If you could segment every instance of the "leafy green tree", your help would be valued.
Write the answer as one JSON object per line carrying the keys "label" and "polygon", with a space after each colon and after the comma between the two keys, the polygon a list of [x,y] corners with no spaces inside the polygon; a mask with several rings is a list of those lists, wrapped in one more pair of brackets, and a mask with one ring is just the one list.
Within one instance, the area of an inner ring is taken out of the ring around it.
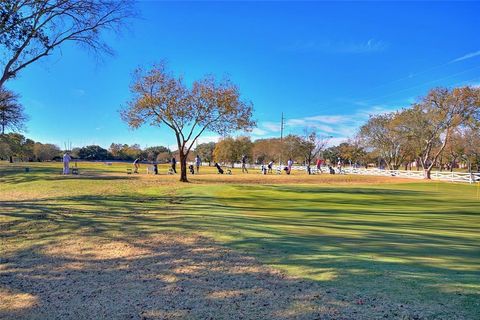
{"label": "leafy green tree", "polygon": [[252,152],[252,156],[255,163],[267,163],[272,160],[278,162],[280,159],[282,147],[280,140],[280,138],[267,138],[265,139],[258,139],[253,142]]}
{"label": "leafy green tree", "polygon": [[0,158],[7,159],[11,157],[17,157],[25,161],[32,160],[34,159],[33,149],[34,141],[25,137],[21,134],[17,133],[10,133],[6,134],[0,135]]}
{"label": "leafy green tree", "polygon": [[349,141],[342,143],[338,146],[339,156],[342,160],[348,163],[353,164],[361,164],[366,165],[371,159],[368,153],[361,144],[360,140],[356,139],[350,139]]}
{"label": "leafy green tree", "polygon": [[116,160],[123,160],[132,161],[137,158],[140,157],[146,158],[147,154],[141,149],[140,145],[136,144],[130,145],[126,144],[122,144],[112,143],[109,148],[108,150],[112,157]]}
{"label": "leafy green tree", "polygon": [[216,145],[214,151],[214,157],[215,161],[219,162],[230,163],[233,168],[234,164],[239,162],[244,154],[249,159],[251,159],[252,150],[253,144],[249,137],[242,136],[237,138],[227,137],[220,140]]}
{"label": "leafy green tree", "polygon": [[61,151],[59,147],[53,144],[44,144],[37,142],[36,142],[33,147],[33,153],[35,157],[38,161],[49,161],[61,155]]}
{"label": "leafy green tree", "polygon": [[198,145],[195,149],[195,153],[199,155],[200,159],[209,163],[209,167],[210,166],[212,161],[213,161],[213,157],[216,144],[215,142],[210,142],[208,143],[203,143]]}
{"label": "leafy green tree", "polygon": [[81,147],[78,153],[80,159],[87,160],[106,160],[110,157],[109,156],[108,150],[105,149],[97,145],[91,145],[89,146]]}
{"label": "leafy green tree", "polygon": [[232,167],[237,160],[238,162],[238,154],[235,148],[235,142],[234,138],[230,137],[225,137],[216,143],[214,151],[213,156],[215,162],[224,163],[230,163]]}
{"label": "leafy green tree", "polygon": [[161,154],[170,152],[169,148],[162,146],[153,146],[145,149],[140,153],[141,158],[147,159],[149,161],[157,161],[158,156]]}
{"label": "leafy green tree", "polygon": [[341,158],[341,154],[340,147],[338,146],[332,146],[330,147],[325,149],[323,153],[323,156],[330,164],[335,165],[338,161],[338,159],[343,160],[345,160]]}
{"label": "leafy green tree", "polygon": [[295,161],[302,161],[303,163],[304,159],[302,149],[302,139],[300,136],[291,134],[283,138],[283,140],[281,145],[281,149],[282,157],[286,158],[281,160],[286,162],[286,160],[291,159]]}

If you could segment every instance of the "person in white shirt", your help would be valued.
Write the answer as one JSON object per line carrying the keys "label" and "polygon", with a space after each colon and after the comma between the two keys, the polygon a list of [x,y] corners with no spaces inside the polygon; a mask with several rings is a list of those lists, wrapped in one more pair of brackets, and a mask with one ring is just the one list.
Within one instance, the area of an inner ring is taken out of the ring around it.
{"label": "person in white shirt", "polygon": [[291,170],[293,163],[292,159],[289,159],[287,162],[288,171],[287,174],[290,174],[291,172]]}
{"label": "person in white shirt", "polygon": [[140,163],[140,159],[138,158],[136,158],[133,163],[134,169],[134,173],[138,173],[136,174],[140,173],[138,172],[140,164],[139,161]]}
{"label": "person in white shirt", "polygon": [[268,173],[272,173],[273,171],[272,172],[274,162],[272,159],[268,164]]}
{"label": "person in white shirt", "polygon": [[67,151],[63,156],[63,174],[65,175],[69,174],[69,162],[71,161],[71,157]]}

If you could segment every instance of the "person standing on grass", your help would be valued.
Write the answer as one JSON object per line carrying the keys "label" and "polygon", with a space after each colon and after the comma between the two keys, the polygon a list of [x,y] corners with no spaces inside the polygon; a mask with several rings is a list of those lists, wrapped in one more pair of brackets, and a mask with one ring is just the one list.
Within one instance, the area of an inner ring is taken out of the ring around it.
{"label": "person standing on grass", "polygon": [[195,159],[196,171],[198,175],[199,172],[199,168],[201,164],[201,160],[198,154],[197,154]]}
{"label": "person standing on grass", "polygon": [[321,165],[322,167],[322,161],[319,157],[319,160],[318,158],[316,162],[317,170],[321,172],[322,172]]}
{"label": "person standing on grass", "polygon": [[136,158],[133,163],[134,169],[134,173],[137,173],[138,174],[139,167],[140,163],[139,165],[140,159],[138,158]]}
{"label": "person standing on grass", "polygon": [[273,169],[272,171],[274,162],[272,159],[268,164],[268,173],[273,173]]}
{"label": "person standing on grass", "polygon": [[241,161],[242,163],[242,173],[246,173],[244,172],[248,173],[248,171],[246,167],[246,163],[247,159],[246,155],[242,155]]}
{"label": "person standing on grass", "polygon": [[291,158],[287,161],[287,166],[288,170],[287,174],[290,174],[291,173],[291,169],[293,164],[293,162]]}
{"label": "person standing on grass", "polygon": [[172,169],[175,174],[177,173],[176,168],[176,164],[177,162],[175,157],[172,157],[171,163],[171,167]]}
{"label": "person standing on grass", "polygon": [[63,173],[64,175],[68,175],[69,173],[69,163],[71,160],[71,156],[70,156],[68,151],[67,150],[63,156]]}

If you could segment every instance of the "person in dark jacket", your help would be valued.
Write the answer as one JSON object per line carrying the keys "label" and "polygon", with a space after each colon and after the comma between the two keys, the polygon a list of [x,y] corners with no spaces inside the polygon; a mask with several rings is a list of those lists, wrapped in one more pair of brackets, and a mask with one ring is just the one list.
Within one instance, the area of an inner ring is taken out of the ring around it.
{"label": "person in dark jacket", "polygon": [[176,164],[177,162],[175,157],[173,157],[171,161],[171,167],[173,171],[175,174],[177,173],[176,168]]}
{"label": "person in dark jacket", "polygon": [[241,161],[242,163],[242,173],[246,173],[244,172],[248,173],[247,166],[246,168],[247,159],[246,155],[242,155]]}

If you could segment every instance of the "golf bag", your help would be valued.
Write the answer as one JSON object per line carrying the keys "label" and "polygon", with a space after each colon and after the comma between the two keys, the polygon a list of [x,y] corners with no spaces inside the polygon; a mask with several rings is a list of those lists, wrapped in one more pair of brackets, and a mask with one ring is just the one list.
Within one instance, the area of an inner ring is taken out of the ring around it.
{"label": "golf bag", "polygon": [[218,163],[214,163],[216,164],[214,165],[217,169],[218,170],[218,174],[224,174],[224,170],[222,169]]}
{"label": "golf bag", "polygon": [[335,169],[334,171],[333,167],[329,166],[328,169],[329,167],[329,173],[331,174],[335,174]]}

